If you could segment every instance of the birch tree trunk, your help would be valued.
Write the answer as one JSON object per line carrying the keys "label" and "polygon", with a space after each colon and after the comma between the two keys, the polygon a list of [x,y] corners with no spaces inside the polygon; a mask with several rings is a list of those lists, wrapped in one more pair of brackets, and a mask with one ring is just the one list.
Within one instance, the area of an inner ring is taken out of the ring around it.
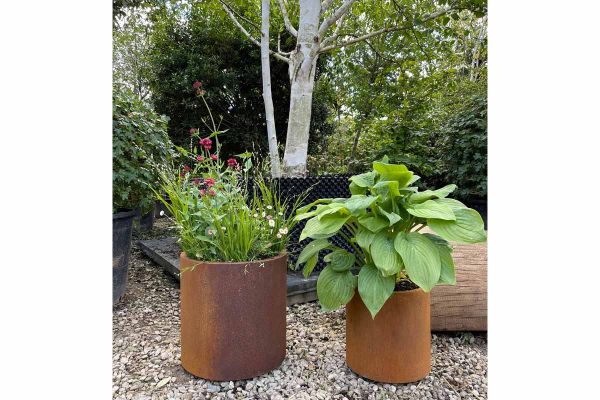
{"label": "birch tree trunk", "polygon": [[312,108],[312,98],[314,87],[315,69],[318,56],[319,26],[321,10],[321,0],[300,0],[300,11],[297,44],[296,49],[292,52],[289,71],[291,85],[289,113],[286,144],[283,162],[283,172],[285,176],[304,176],[306,172],[306,166],[310,125]]}
{"label": "birch tree trunk", "polygon": [[261,26],[261,61],[263,96],[265,108],[265,114],[267,129],[269,151],[270,155],[271,173],[272,177],[277,178],[281,176],[280,165],[274,117],[274,110],[272,98],[269,50],[270,7],[270,0],[262,0],[261,13],[261,17],[262,21]]}

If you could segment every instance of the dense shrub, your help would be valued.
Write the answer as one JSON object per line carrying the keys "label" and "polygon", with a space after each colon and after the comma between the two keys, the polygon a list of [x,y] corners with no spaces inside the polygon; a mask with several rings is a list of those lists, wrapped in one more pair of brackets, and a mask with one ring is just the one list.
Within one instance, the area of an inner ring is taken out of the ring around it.
{"label": "dense shrub", "polygon": [[157,173],[150,165],[149,161],[164,162],[170,159],[171,149],[171,144],[167,134],[167,117],[159,115],[146,104],[140,101],[132,91],[123,87],[113,87],[113,208],[135,208],[140,207],[143,213],[150,210],[154,203],[154,196],[150,188],[157,183],[158,179]]}
{"label": "dense shrub", "polygon": [[487,98],[485,93],[474,94],[465,101],[462,109],[452,116],[442,128],[442,152],[443,168],[447,179],[452,179],[458,186],[457,195],[463,198],[481,198],[487,196]]}

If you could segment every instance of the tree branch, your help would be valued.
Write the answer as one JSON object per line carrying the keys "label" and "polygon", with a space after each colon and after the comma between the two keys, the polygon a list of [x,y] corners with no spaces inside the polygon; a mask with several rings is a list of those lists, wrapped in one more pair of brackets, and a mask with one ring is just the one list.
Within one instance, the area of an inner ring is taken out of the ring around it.
{"label": "tree branch", "polygon": [[343,24],[346,14],[343,14],[337,22],[336,25],[333,35],[325,39],[321,42],[321,46],[325,46],[326,45],[330,42],[335,40],[339,36],[339,32]]}
{"label": "tree branch", "polygon": [[[243,27],[234,14],[233,10],[224,0],[219,0],[224,10],[226,11],[230,18],[234,23],[249,40],[257,46],[260,47],[260,42],[256,39]],[[289,58],[285,57],[285,53],[280,53],[269,49],[269,53],[276,58],[289,64],[291,62]]]}
{"label": "tree branch", "polygon": [[296,38],[298,34],[297,31],[292,24],[289,18],[289,16],[285,5],[284,0],[277,0],[278,4],[284,19],[284,24],[288,32]]}
{"label": "tree branch", "polygon": [[351,6],[356,0],[345,0],[343,4],[327,19],[320,25],[318,33],[319,38],[322,38],[327,30],[331,26],[347,12]]}
{"label": "tree branch", "polygon": [[[340,48],[357,43],[378,35],[385,33],[402,30],[408,29],[412,29],[415,27],[411,24],[412,25],[400,26],[396,26],[384,28],[366,34],[346,41],[344,41],[338,44],[321,47],[318,52],[323,53],[331,50]],[[420,22],[425,22],[436,18],[449,12],[455,9],[451,7],[445,9],[439,10],[435,12],[424,17]],[[338,38],[334,35],[330,37],[323,40],[323,42],[329,42]]]}
{"label": "tree branch", "polygon": [[329,8],[333,1],[334,0],[323,0],[321,4],[321,13],[323,13]]}

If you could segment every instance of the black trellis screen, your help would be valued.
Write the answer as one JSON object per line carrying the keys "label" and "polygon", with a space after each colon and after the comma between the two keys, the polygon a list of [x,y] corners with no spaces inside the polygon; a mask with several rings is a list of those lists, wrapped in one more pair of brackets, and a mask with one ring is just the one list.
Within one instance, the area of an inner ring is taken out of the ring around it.
{"label": "black trellis screen", "polygon": [[[349,184],[349,174],[337,174],[333,175],[326,175],[302,177],[279,178],[279,190],[282,199],[288,199],[292,202],[305,191],[309,190],[308,195],[301,205],[305,205],[321,198],[345,198],[350,197]],[[302,250],[312,239],[306,239],[299,243],[298,240],[301,232],[307,220],[302,220],[289,232],[290,238],[288,249],[290,262],[295,263],[299,254]],[[351,247],[341,236],[337,235],[329,239],[334,244],[349,251],[353,251]],[[323,269],[325,265],[322,258],[328,252],[322,252],[315,270],[319,271]]]}

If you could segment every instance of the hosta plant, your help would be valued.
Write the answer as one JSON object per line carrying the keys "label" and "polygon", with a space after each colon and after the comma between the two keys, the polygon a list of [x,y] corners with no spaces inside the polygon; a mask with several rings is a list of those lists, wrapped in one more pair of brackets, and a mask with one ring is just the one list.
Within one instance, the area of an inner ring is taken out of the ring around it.
{"label": "hosta plant", "polygon": [[[357,291],[373,318],[402,281],[410,281],[428,293],[436,284],[456,284],[451,242],[464,243],[475,243],[487,240],[483,222],[479,214],[459,201],[446,197],[456,189],[456,185],[451,184],[436,190],[419,191],[414,184],[419,178],[403,164],[390,164],[385,156],[382,161],[373,163],[373,170],[350,178],[351,198],[321,199],[297,210],[296,220],[308,219],[299,240],[314,239],[305,246],[298,258],[297,265],[304,264],[304,276],[310,275],[316,265],[320,251],[330,250],[323,260],[328,264],[320,274],[317,283],[317,294],[322,308],[326,310],[335,309],[348,303]],[[327,239],[337,234],[341,235],[351,246],[354,252],[349,252],[334,245]],[[435,233],[422,233],[425,226]]]}

